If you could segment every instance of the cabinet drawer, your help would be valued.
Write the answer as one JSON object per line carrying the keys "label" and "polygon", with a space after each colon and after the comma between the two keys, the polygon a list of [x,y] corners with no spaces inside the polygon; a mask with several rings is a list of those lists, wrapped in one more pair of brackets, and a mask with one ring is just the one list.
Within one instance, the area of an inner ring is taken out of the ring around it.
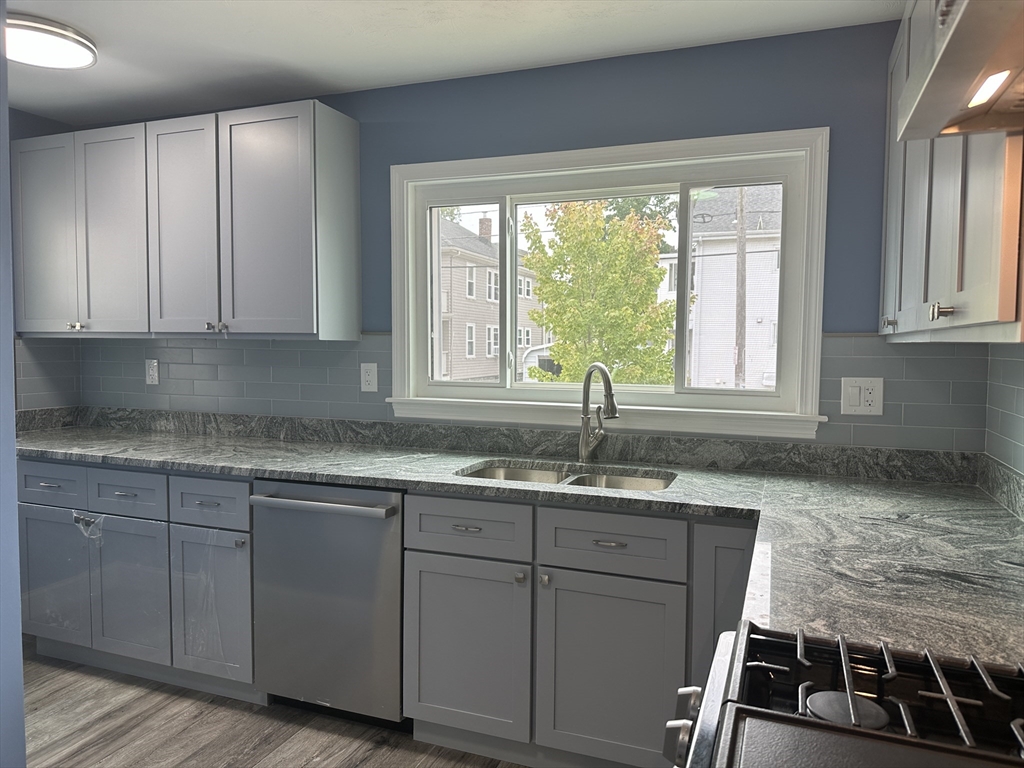
{"label": "cabinet drawer", "polygon": [[87,507],[91,511],[155,520],[168,520],[167,483],[167,476],[159,474],[88,468],[88,498]]}
{"label": "cabinet drawer", "polygon": [[687,570],[687,522],[632,515],[546,508],[540,507],[538,511],[537,534],[538,562],[544,564],[685,583]]}
{"label": "cabinet drawer", "polygon": [[172,522],[209,527],[246,531],[252,529],[249,502],[250,486],[248,482],[229,481],[171,476],[169,480],[169,515]]}
{"label": "cabinet drawer", "polygon": [[84,467],[71,466],[52,463],[21,460],[18,464],[18,500],[23,502],[64,507],[86,508],[86,497],[87,473]]}
{"label": "cabinet drawer", "polygon": [[414,496],[406,496],[405,546],[411,548],[503,559],[526,561],[532,560],[532,505]]}

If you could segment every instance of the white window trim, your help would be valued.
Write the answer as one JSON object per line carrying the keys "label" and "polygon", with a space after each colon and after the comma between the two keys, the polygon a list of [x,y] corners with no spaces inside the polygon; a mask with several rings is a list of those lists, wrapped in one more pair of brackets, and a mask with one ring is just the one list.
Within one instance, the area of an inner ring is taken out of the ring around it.
{"label": "white window trim", "polygon": [[[466,282],[466,294],[467,298],[474,299],[476,298],[476,267],[472,265],[467,265]],[[470,290],[470,286],[472,286],[472,291]]]}
{"label": "white window trim", "polygon": [[485,326],[485,357],[497,357],[499,350],[500,343],[499,336],[500,326]]}
{"label": "white window trim", "polygon": [[499,271],[487,268],[486,273],[487,286],[485,300],[497,303],[500,301],[500,284]]}
{"label": "white window trim", "polygon": [[[465,355],[466,359],[471,359],[476,357],[475,352],[476,350],[477,340],[475,332],[475,323],[466,323],[466,340]],[[473,351],[470,355],[469,349],[471,343]]]}
{"label": "white window trim", "polygon": [[524,287],[524,298],[532,298],[532,279],[526,277],[524,280],[525,289]]}
{"label": "white window trim", "polygon": [[423,351],[416,342],[428,315],[417,287],[419,243],[413,235],[422,224],[425,211],[418,202],[422,194],[455,198],[464,193],[467,181],[480,182],[480,195],[488,200],[514,195],[516,191],[494,192],[527,181],[539,189],[544,183],[564,185],[568,173],[580,178],[580,189],[621,188],[623,176],[635,171],[638,185],[651,185],[651,178],[667,179],[670,170],[678,174],[680,182],[700,184],[702,164],[736,162],[737,178],[758,175],[745,169],[751,156],[789,158],[800,163],[803,170],[797,179],[804,194],[787,197],[787,205],[798,205],[804,226],[786,236],[795,238],[803,254],[798,275],[792,275],[779,301],[796,308],[800,328],[792,331],[793,339],[787,346],[786,326],[780,322],[780,371],[791,369],[794,380],[788,384],[791,402],[782,410],[763,410],[749,405],[765,394],[757,393],[740,408],[711,395],[708,408],[645,404],[643,395],[619,392],[620,420],[606,424],[606,428],[680,433],[755,436],[779,438],[813,438],[819,423],[826,420],[818,411],[829,129],[816,128],[581,150],[399,166],[392,166],[393,390],[392,402],[396,417],[579,427],[579,384],[543,389],[467,386],[447,382],[442,386],[422,385]]}

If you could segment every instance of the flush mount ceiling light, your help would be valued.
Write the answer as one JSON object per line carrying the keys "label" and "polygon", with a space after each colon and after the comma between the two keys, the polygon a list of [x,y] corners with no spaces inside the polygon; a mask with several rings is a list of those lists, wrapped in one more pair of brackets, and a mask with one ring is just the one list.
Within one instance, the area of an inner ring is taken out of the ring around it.
{"label": "flush mount ceiling light", "polygon": [[33,66],[60,69],[80,69],[92,66],[97,61],[97,49],[93,43],[73,28],[41,18],[17,14],[8,14],[5,29],[6,55],[9,60]]}

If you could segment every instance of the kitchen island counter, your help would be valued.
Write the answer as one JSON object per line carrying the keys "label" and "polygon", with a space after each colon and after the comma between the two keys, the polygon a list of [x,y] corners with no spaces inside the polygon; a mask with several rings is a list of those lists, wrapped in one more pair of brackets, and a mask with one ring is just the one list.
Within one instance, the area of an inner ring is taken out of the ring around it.
{"label": "kitchen island counter", "polygon": [[1024,522],[974,486],[865,480],[638,465],[629,468],[640,473],[674,472],[678,477],[664,491],[636,491],[478,479],[455,474],[467,468],[504,461],[522,466],[551,465],[531,458],[249,438],[75,427],[25,433],[19,437],[19,457],[189,472],[356,485],[609,508],[626,513],[687,514],[759,521],[744,615],[761,626],[827,636],[843,633],[851,640],[874,642],[884,638],[894,647],[931,650],[949,656],[976,655],[984,661],[1011,664],[1024,660]]}

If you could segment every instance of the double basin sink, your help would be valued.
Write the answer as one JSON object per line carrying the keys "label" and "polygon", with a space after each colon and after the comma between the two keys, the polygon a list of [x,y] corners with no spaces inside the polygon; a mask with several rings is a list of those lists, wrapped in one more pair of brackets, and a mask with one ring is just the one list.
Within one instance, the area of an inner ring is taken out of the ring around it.
{"label": "double basin sink", "polygon": [[497,480],[582,486],[613,489],[647,491],[658,491],[667,488],[675,478],[671,473],[624,474],[615,474],[599,472],[575,472],[557,468],[527,468],[508,465],[494,465],[457,473],[463,476]]}

